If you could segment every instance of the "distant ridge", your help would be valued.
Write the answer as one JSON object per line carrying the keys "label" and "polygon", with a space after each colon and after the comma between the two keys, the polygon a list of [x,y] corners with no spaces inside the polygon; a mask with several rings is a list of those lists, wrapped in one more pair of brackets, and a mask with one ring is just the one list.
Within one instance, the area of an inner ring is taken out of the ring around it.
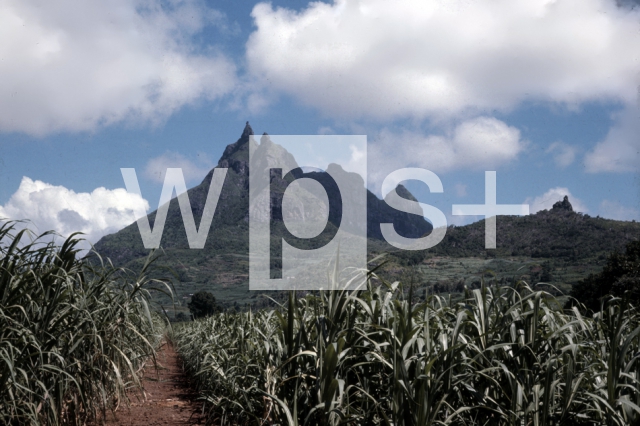
{"label": "distant ridge", "polygon": [[560,201],[556,202],[550,210],[542,210],[534,214],[522,217],[514,216],[497,216],[496,249],[486,250],[484,246],[485,231],[484,220],[464,226],[450,226],[443,241],[432,249],[422,252],[414,252],[396,253],[396,256],[410,263],[418,263],[427,257],[438,256],[465,257],[511,257],[516,256],[538,258],[552,258],[570,261],[582,261],[590,259],[603,260],[606,255],[616,250],[623,250],[627,242],[640,240],[640,223],[633,221],[619,221],[591,216],[574,211],[567,195]]}

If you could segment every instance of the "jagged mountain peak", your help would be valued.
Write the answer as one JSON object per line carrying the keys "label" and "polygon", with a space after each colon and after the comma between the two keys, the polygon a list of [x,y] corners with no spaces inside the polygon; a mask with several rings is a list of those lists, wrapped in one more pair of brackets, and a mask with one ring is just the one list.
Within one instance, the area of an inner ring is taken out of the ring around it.
{"label": "jagged mountain peak", "polygon": [[398,184],[395,190],[398,195],[403,198],[409,200],[413,201],[417,201],[417,200],[413,195],[404,185],[400,184]]}
{"label": "jagged mountain peak", "polygon": [[[239,139],[234,143],[228,145],[225,149],[219,160],[217,167],[224,168],[230,168],[234,170],[239,174],[248,175],[249,153],[251,149],[256,149],[258,145],[255,140],[253,130],[248,121],[247,121],[244,129]],[[210,171],[205,178],[205,181],[209,181],[213,171]]]}
{"label": "jagged mountain peak", "polygon": [[552,208],[552,211],[567,211],[572,212],[574,211],[570,202],[569,201],[568,196],[565,195],[562,201],[559,201],[554,204]]}
{"label": "jagged mountain peak", "polygon": [[251,126],[250,125],[249,121],[247,121],[241,137],[247,137],[255,134]]}
{"label": "jagged mountain peak", "polygon": [[[380,223],[393,223],[398,233],[409,238],[422,236],[431,229],[430,223],[425,220],[421,211],[410,214],[392,208],[366,189],[364,180],[359,174],[347,171],[337,164],[329,164],[326,172],[314,172],[306,173],[300,170],[294,156],[282,146],[271,140],[266,132],[262,135],[260,145],[256,140],[248,121],[239,139],[225,148],[217,167],[228,169],[219,199],[207,242],[202,252],[194,250],[185,255],[191,262],[201,252],[212,258],[229,252],[246,255],[249,247],[248,228],[250,191],[261,191],[265,188],[249,188],[249,168],[270,169],[271,204],[278,207],[292,177],[277,172],[277,168],[291,170],[294,178],[314,177],[325,186],[330,203],[329,221],[336,226],[341,224],[350,229],[360,229],[366,225],[368,238],[381,240]],[[96,245],[96,249],[119,265],[123,265],[147,255],[149,251],[144,248],[137,226],[135,222],[122,230],[102,238]],[[161,244],[167,250],[183,250],[188,247],[181,211],[175,197],[170,203]],[[360,220],[356,221],[349,212],[341,212],[341,197],[350,197],[351,192],[365,189],[367,194],[366,203],[367,219],[365,224]],[[188,190],[189,198],[195,221],[199,223],[208,196],[209,186],[215,169],[211,169],[201,184]],[[343,193],[332,188],[328,172],[334,173],[346,182]],[[403,198],[414,199],[406,190],[398,189]],[[272,209],[273,221],[281,221],[277,214],[277,209]],[[156,211],[148,215],[151,224],[155,219]],[[250,152],[258,154],[250,165]]]}
{"label": "jagged mountain peak", "polygon": [[260,146],[266,145],[271,146],[269,145],[273,145],[273,143],[268,133],[266,132],[264,132],[260,139]]}

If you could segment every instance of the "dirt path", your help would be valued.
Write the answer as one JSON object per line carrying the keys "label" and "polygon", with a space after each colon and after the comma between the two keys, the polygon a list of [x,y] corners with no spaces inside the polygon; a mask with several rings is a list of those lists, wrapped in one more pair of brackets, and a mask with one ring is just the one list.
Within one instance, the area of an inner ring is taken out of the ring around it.
{"label": "dirt path", "polygon": [[131,407],[122,406],[115,412],[115,419],[112,413],[108,413],[105,425],[139,426],[170,425],[185,425],[204,424],[204,419],[200,416],[202,404],[196,401],[197,395],[194,389],[190,385],[186,376],[182,370],[182,366],[172,345],[165,343],[158,353],[157,360],[160,368],[156,371],[152,366],[145,368],[143,380],[144,389],[147,397],[146,401],[136,396],[131,397]]}

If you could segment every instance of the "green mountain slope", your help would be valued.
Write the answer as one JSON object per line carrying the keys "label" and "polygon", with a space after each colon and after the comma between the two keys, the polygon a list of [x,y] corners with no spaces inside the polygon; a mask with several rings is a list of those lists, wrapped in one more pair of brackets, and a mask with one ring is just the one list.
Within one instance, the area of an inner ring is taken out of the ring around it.
{"label": "green mountain slope", "polygon": [[[484,221],[458,227],[450,226],[443,241],[434,248],[423,251],[399,251],[382,241],[379,223],[392,222],[400,235],[414,238],[431,232],[431,225],[420,216],[398,212],[368,191],[367,198],[367,221],[368,249],[370,254],[389,253],[388,262],[381,271],[390,278],[399,277],[411,270],[420,287],[442,292],[459,291],[463,285],[476,285],[485,270],[490,269],[502,280],[523,275],[531,281],[547,278],[567,291],[571,284],[598,270],[604,263],[607,254],[615,250],[622,250],[626,243],[640,238],[640,224],[592,217],[574,212],[568,199],[557,203],[552,209],[524,217],[504,216],[497,217],[497,250],[484,250]],[[177,274],[176,289],[179,301],[200,290],[212,291],[223,304],[263,303],[260,293],[248,291],[249,201],[249,149],[270,149],[269,153],[295,165],[295,159],[283,148],[270,141],[268,135],[263,135],[259,144],[252,139],[253,132],[248,123],[241,136],[235,143],[227,146],[216,167],[229,168],[205,247],[201,250],[189,249],[177,200],[173,199],[170,204],[161,244],[164,254],[158,263],[169,267]],[[110,258],[117,266],[138,267],[150,252],[143,247],[137,224],[133,223],[117,233],[103,237],[95,246],[101,256]],[[188,191],[195,220],[199,225],[213,169],[201,183]],[[315,241],[320,245],[331,238],[342,217],[335,207],[340,205],[340,196],[326,185],[330,201],[329,226]],[[288,183],[276,173],[271,175],[272,205],[278,205]],[[279,213],[276,208],[272,213],[273,244],[280,241],[280,236],[286,232]],[[309,176],[326,183],[326,173],[304,173],[298,169],[294,177]],[[400,197],[416,200],[401,184],[395,191]],[[339,169],[353,180],[353,185],[363,185],[362,178]],[[156,215],[153,211],[148,217],[152,226]],[[279,258],[272,258],[272,265],[278,266]]]}
{"label": "green mountain slope", "polygon": [[[180,297],[198,290],[217,288],[216,294],[219,300],[245,300],[256,295],[248,293],[249,207],[249,150],[268,150],[267,161],[274,155],[297,167],[295,160],[284,148],[272,142],[267,134],[263,135],[259,144],[254,141],[252,129],[248,123],[241,136],[235,143],[227,146],[220,159],[217,167],[228,169],[216,210],[204,249],[189,249],[181,214],[177,199],[171,199],[161,243],[164,254],[158,263],[172,268],[179,277],[177,288]],[[367,231],[370,247],[376,251],[382,251],[387,246],[382,242],[379,223],[390,222],[396,225],[398,233],[407,237],[417,237],[431,231],[431,224],[420,215],[407,214],[390,208],[386,203],[367,190]],[[149,252],[144,246],[136,222],[117,232],[103,237],[94,247],[102,257],[108,257],[117,266],[133,267],[143,262]],[[212,175],[212,169],[199,185],[187,191],[196,224],[200,223]],[[341,193],[327,189],[330,205],[329,226],[314,242],[319,245],[331,239],[342,218],[341,212],[334,209],[341,204]],[[271,196],[272,206],[278,206],[288,183],[276,173],[271,172]],[[272,242],[280,241],[279,236],[286,232],[280,212],[275,208],[272,212]],[[330,164],[328,169],[334,168],[354,185],[363,188],[364,182],[359,175],[342,170],[338,165]],[[292,173],[296,177],[312,177],[321,182],[326,181],[327,173],[313,172],[305,174],[299,169]],[[399,196],[415,200],[406,188],[399,186],[396,190]],[[156,211],[148,214],[149,222],[153,227]],[[274,258],[271,263],[278,265],[279,259]],[[258,164],[254,167],[265,167],[269,164]],[[364,224],[350,224],[355,227]]]}
{"label": "green mountain slope", "polygon": [[556,203],[551,210],[543,210],[531,215],[522,217],[514,216],[497,216],[496,237],[497,249],[487,251],[484,247],[485,229],[483,220],[461,227],[450,226],[443,241],[432,249],[419,252],[397,252],[395,256],[407,264],[417,264],[428,258],[436,256],[497,258],[512,257],[551,258],[569,261],[602,260],[607,254],[616,250],[622,250],[628,242],[640,239],[640,222],[616,221],[574,212],[568,198]]}

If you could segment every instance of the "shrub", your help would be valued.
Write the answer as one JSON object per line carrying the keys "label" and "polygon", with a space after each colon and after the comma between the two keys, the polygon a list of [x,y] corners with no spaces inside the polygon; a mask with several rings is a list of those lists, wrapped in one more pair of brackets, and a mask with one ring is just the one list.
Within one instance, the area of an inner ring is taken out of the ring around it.
{"label": "shrub", "polygon": [[[608,256],[606,264],[601,272],[597,274],[591,274],[585,279],[573,286],[571,296],[581,303],[588,309],[595,311],[600,310],[604,297],[609,296],[624,298],[637,306],[640,302],[640,240],[627,243],[625,253],[615,252]],[[567,307],[572,306],[575,302],[569,301]]]}
{"label": "shrub", "polygon": [[220,311],[215,298],[214,295],[209,292],[205,291],[199,291],[192,296],[191,300],[188,304],[188,307],[192,315],[195,319],[210,316],[219,311]]}

